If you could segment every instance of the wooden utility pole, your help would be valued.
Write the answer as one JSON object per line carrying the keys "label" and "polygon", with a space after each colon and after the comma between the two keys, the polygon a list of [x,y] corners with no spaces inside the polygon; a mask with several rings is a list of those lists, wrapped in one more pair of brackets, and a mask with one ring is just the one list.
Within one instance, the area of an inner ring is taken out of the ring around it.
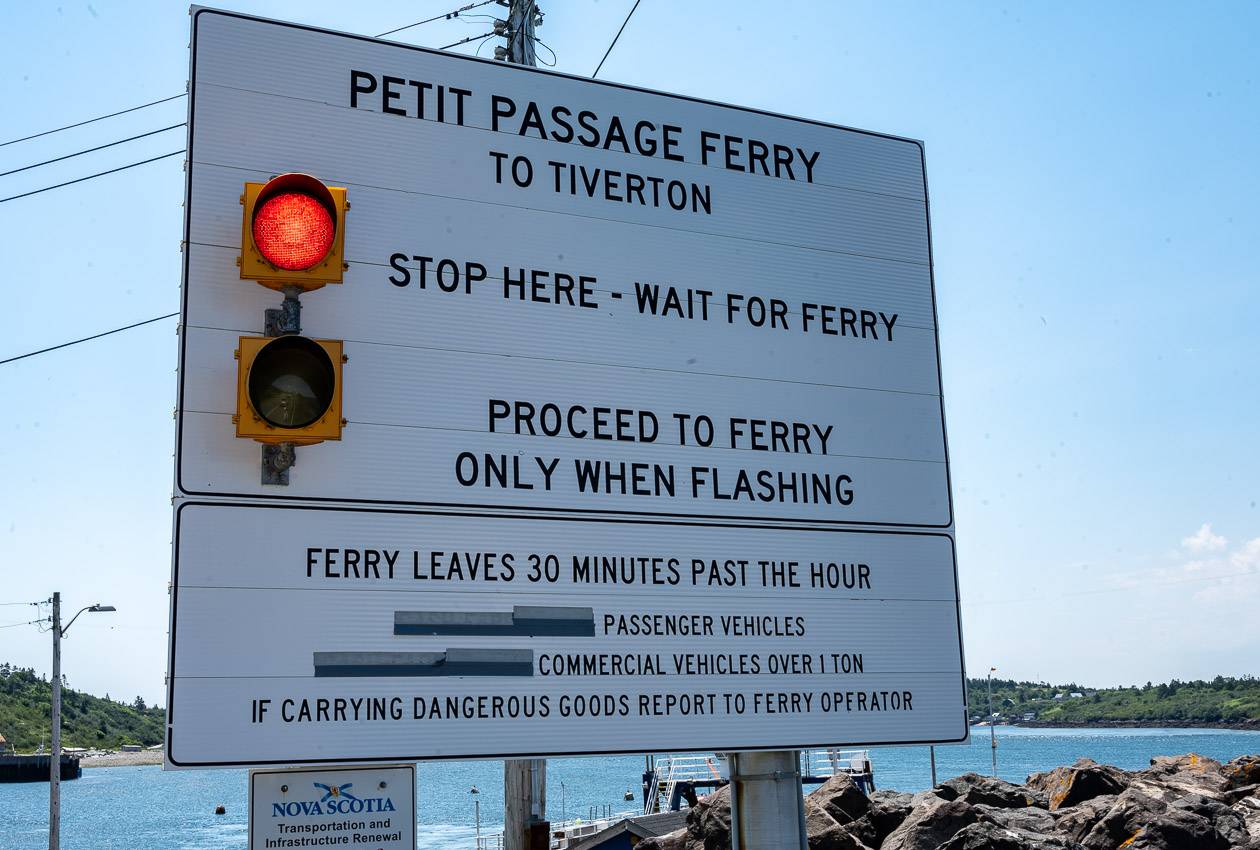
{"label": "wooden utility pole", "polygon": [[509,6],[508,31],[508,50],[507,61],[518,64],[536,66],[534,39],[535,21],[539,13],[536,0],[511,0]]}
{"label": "wooden utility pole", "polygon": [[54,592],[52,599],[53,658],[52,667],[50,779],[49,806],[49,827],[48,844],[49,850],[59,850],[60,806],[61,722],[61,641],[62,635],[60,609],[60,592]]}
{"label": "wooden utility pole", "polygon": [[546,759],[510,759],[505,762],[505,815],[504,850],[549,850],[550,824],[546,819]]}
{"label": "wooden utility pole", "polygon": [[63,628],[61,624],[60,593],[54,592],[52,599],[53,664],[51,690],[51,731],[49,821],[48,850],[59,850],[61,753],[61,641],[78,616],[85,612],[112,612],[116,610],[113,606],[96,604],[80,609]]}
{"label": "wooden utility pole", "polygon": [[[550,825],[546,818],[545,792],[546,759],[510,759],[505,761],[505,813],[504,844],[505,850],[545,850],[549,847]],[[535,18],[539,15],[536,0],[513,0],[509,3],[507,61],[532,66],[537,66],[534,45]]]}

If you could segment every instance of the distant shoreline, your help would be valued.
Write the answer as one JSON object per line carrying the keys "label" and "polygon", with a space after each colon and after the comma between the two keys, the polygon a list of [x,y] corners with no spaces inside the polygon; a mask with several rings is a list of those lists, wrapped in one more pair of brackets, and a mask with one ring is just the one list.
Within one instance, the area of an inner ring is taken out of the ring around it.
{"label": "distant shoreline", "polygon": [[119,752],[106,755],[95,755],[82,758],[79,765],[84,768],[93,768],[123,766],[161,765],[163,761],[163,751],[144,750],[139,752]]}
{"label": "distant shoreline", "polygon": [[[1196,722],[1116,721],[1099,722],[1063,721],[1054,722],[1022,721],[1016,723],[1004,723],[999,726],[1013,726],[1023,728],[1057,729],[1129,729],[1138,728],[1175,730],[1214,729],[1254,732],[1260,733],[1260,721],[1230,723],[1216,722]],[[83,768],[159,765],[163,763],[162,751],[145,750],[140,752],[123,752],[85,757],[80,761]],[[976,725],[972,729],[985,729],[988,727]]]}
{"label": "distant shoreline", "polygon": [[1260,720],[1253,720],[1237,722],[1123,720],[1107,721],[1067,721],[1063,720],[1045,721],[1020,721],[997,724],[1026,728],[1109,729],[1138,728],[1173,729],[1218,729],[1260,732]]}

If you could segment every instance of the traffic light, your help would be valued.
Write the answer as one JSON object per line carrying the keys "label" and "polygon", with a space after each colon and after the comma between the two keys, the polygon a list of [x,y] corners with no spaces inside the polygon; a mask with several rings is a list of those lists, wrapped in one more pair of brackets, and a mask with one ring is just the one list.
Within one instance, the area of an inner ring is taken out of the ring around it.
{"label": "traffic light", "polygon": [[239,337],[238,358],[236,436],[268,444],[310,445],[327,440],[340,440],[344,423],[342,417],[342,364],[346,361],[341,340],[317,340],[294,334],[273,337]]}
{"label": "traffic light", "polygon": [[241,280],[253,280],[275,290],[294,287],[301,291],[317,289],[331,283],[341,284],[344,270],[344,226],[348,206],[345,188],[327,186],[311,175],[287,172],[264,183],[246,183],[240,201],[243,206],[242,227],[242,252],[239,262]]}
{"label": "traffic light", "polygon": [[297,462],[295,448],[340,438],[345,421],[342,417],[342,365],[346,361],[341,340],[312,339],[301,335],[301,293],[343,282],[345,222],[348,205],[345,188],[328,186],[311,175],[287,172],[264,183],[246,183],[239,199],[243,207],[241,239],[240,277],[284,293],[280,307],[264,310],[264,336],[241,336],[236,350],[237,372],[236,437],[262,442],[262,484],[288,485],[290,468]]}

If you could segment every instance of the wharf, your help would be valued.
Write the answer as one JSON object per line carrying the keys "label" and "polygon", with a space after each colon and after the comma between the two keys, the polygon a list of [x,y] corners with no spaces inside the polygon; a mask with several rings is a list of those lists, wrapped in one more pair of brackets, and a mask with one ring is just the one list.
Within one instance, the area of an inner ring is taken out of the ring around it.
{"label": "wharf", "polygon": [[[0,755],[0,783],[9,782],[19,782],[50,781],[51,755]],[[80,760],[78,756],[63,754],[61,758],[61,776],[63,780],[75,779],[81,776]]]}

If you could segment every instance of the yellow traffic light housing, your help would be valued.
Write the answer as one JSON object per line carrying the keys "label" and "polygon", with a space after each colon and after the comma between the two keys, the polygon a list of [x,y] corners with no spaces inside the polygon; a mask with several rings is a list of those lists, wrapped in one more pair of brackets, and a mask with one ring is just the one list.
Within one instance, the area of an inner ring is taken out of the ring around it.
{"label": "yellow traffic light housing", "polygon": [[241,280],[253,280],[277,291],[291,286],[305,292],[332,283],[340,284],[343,280],[345,215],[349,208],[345,188],[327,186],[309,174],[289,173],[274,178],[266,183],[246,183],[240,201],[243,206],[240,269]]}
{"label": "yellow traffic light housing", "polygon": [[268,444],[310,445],[327,440],[340,440],[344,421],[342,417],[342,365],[346,361],[341,340],[319,340],[291,334],[277,337],[240,337],[236,355],[238,362],[236,425],[236,436]]}

